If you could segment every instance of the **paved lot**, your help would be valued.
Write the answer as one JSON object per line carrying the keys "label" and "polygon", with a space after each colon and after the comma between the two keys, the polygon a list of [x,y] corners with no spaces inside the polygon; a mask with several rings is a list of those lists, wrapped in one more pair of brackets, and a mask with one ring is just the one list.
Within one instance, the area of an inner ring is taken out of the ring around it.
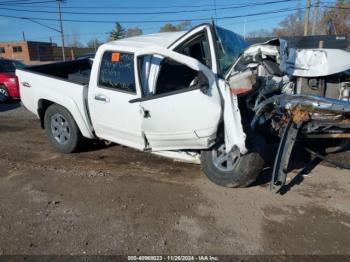
{"label": "paved lot", "polygon": [[[204,254],[350,254],[350,171],[319,164],[308,177],[298,176],[297,182],[285,195],[273,195],[267,191],[267,185],[263,176],[255,186],[243,189],[228,189],[216,186],[207,180],[198,166],[171,161],[116,145],[103,148],[96,146],[85,152],[68,155],[57,153],[49,144],[44,132],[39,126],[38,120],[17,104],[0,105],[0,254]],[[290,176],[297,174],[298,170],[294,170]]]}

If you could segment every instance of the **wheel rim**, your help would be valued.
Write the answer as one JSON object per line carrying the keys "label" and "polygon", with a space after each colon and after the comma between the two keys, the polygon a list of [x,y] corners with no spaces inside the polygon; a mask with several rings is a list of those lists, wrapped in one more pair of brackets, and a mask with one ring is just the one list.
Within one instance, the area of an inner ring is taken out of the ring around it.
{"label": "wheel rim", "polygon": [[226,149],[225,144],[222,144],[221,146],[216,149],[215,148],[212,152],[212,157],[214,166],[220,170],[220,171],[227,172],[233,171],[236,167],[239,162],[240,156],[240,152],[238,147],[234,149],[228,153],[226,153]]}
{"label": "wheel rim", "polygon": [[8,97],[9,96],[7,90],[5,88],[1,87],[0,88],[0,93],[6,97]]}
{"label": "wheel rim", "polygon": [[8,96],[7,91],[5,89],[1,88],[0,89],[0,93],[6,96]]}
{"label": "wheel rim", "polygon": [[68,143],[71,134],[70,132],[71,130],[68,122],[63,115],[57,113],[51,117],[51,131],[54,138],[58,143],[63,145],[64,144]]}

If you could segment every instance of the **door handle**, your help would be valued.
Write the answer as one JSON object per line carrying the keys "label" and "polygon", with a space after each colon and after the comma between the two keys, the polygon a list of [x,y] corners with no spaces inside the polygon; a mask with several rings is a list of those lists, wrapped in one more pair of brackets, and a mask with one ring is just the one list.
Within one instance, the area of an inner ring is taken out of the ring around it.
{"label": "door handle", "polygon": [[96,94],[98,95],[95,95],[94,99],[98,101],[107,102],[109,102],[110,101],[108,97],[104,95],[100,94]]}

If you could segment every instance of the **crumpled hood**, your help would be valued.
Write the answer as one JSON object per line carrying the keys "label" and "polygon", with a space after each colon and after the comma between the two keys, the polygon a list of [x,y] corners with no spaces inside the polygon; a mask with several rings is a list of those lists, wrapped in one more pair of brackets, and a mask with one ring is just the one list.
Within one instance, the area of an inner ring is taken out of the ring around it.
{"label": "crumpled hood", "polygon": [[350,52],[339,49],[298,49],[290,48],[288,49],[286,41],[281,40],[280,51],[280,57],[281,61],[280,65],[280,69],[290,75],[302,77],[318,77],[336,74],[350,69]]}
{"label": "crumpled hood", "polygon": [[256,44],[249,47],[243,52],[243,57],[250,57],[254,58],[257,54],[261,54],[263,58],[267,56],[274,57],[280,65],[280,70],[285,73],[292,76],[307,77],[318,77],[336,74],[350,69],[350,52],[339,49],[323,49],[319,48],[311,49],[303,49],[289,48],[285,39],[274,39],[260,44]]}

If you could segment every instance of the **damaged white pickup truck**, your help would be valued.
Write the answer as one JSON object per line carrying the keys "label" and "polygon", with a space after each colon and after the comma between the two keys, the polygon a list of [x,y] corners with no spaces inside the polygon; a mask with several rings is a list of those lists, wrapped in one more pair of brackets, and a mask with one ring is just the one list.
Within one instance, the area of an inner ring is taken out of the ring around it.
{"label": "damaged white pickup truck", "polygon": [[201,163],[204,172],[210,180],[219,185],[231,187],[246,186],[252,183],[262,170],[267,154],[265,148],[266,131],[282,138],[276,157],[272,184],[284,184],[291,150],[298,134],[304,137],[349,137],[350,123],[350,75],[346,70],[350,68],[350,53],[340,50],[317,49],[313,50],[290,50],[284,41],[278,39],[259,45],[249,47],[243,39],[235,33],[210,24],[203,24],[187,32],[162,33],[129,38],[104,44],[98,50],[92,63],[87,59],[29,67],[16,71],[20,84],[21,99],[26,108],[37,115],[51,142],[60,151],[66,153],[77,151],[84,140],[98,138],[163,156],[190,162]]}

